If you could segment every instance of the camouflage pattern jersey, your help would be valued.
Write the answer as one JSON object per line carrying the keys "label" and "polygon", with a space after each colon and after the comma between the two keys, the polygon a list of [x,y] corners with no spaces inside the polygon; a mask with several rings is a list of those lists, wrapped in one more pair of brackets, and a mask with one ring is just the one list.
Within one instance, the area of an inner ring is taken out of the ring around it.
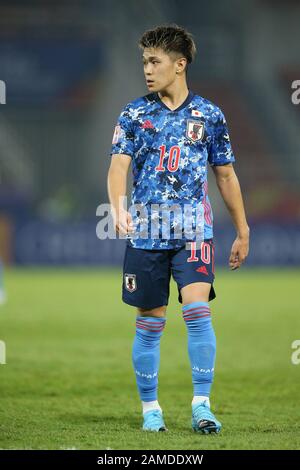
{"label": "camouflage pattern jersey", "polygon": [[[132,158],[133,185],[131,203],[145,210],[132,212],[135,226],[139,228],[134,235],[128,237],[128,243],[135,248],[150,249],[170,249],[180,247],[189,240],[195,240],[195,232],[185,234],[182,226],[188,220],[196,230],[199,220],[196,216],[196,208],[201,208],[203,220],[203,239],[213,238],[213,216],[207,190],[207,165],[224,165],[235,161],[231,146],[225,117],[219,107],[206,99],[189,91],[187,98],[181,106],[171,111],[163,102],[157,93],[148,94],[127,104],[121,113],[114,131],[111,154],[125,154]],[[181,216],[178,211],[170,212],[170,236],[164,230],[161,207],[171,207],[175,205],[182,208]],[[151,230],[151,225],[155,221],[159,223],[159,229]],[[146,230],[141,230],[142,222],[146,222]],[[151,211],[151,207],[156,209],[161,203],[158,211]],[[190,208],[184,213],[185,204]]]}

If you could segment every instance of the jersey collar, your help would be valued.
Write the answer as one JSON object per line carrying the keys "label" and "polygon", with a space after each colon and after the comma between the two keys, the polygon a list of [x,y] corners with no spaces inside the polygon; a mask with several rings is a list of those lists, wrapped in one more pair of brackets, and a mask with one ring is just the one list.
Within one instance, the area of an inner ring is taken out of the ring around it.
{"label": "jersey collar", "polygon": [[177,108],[173,110],[170,109],[160,98],[158,94],[159,93],[154,93],[153,95],[156,102],[158,102],[161,106],[162,107],[170,112],[177,112],[185,108],[192,100],[194,96],[194,94],[190,89],[187,97],[183,103]]}

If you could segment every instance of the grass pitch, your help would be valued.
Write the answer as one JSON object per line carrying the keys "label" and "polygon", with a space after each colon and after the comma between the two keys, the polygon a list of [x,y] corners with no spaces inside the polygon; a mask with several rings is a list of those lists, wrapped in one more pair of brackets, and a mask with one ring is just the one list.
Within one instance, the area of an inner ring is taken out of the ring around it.
{"label": "grass pitch", "polygon": [[13,270],[6,272],[5,280],[8,293],[8,303],[0,308],[0,339],[6,343],[6,365],[0,365],[0,448],[5,449],[201,449],[300,449],[299,403],[300,367],[291,363],[292,342],[300,337],[299,296],[299,271],[250,270],[243,268],[235,272],[218,271],[215,285],[218,297],[211,304],[217,339],[216,376],[211,399],[212,409],[224,426],[220,435],[203,436],[193,433],[190,425],[192,392],[191,377],[186,344],[186,328],[182,319],[174,282],[169,306],[166,325],[161,344],[161,364],[159,380],[159,400],[164,412],[169,433],[146,433],[141,431],[141,411],[131,361],[131,348],[135,327],[135,310],[121,302],[121,275],[119,270]]}

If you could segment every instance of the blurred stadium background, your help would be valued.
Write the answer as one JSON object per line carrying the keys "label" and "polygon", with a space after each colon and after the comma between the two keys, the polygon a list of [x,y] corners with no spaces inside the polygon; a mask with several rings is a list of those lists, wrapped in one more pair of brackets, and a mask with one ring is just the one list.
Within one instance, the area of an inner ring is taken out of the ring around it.
{"label": "blurred stadium background", "polygon": [[[227,118],[237,162],[236,167],[242,186],[248,215],[252,230],[252,245],[248,265],[300,264],[300,168],[299,107],[291,102],[292,84],[300,75],[299,52],[298,1],[285,2],[261,0],[202,2],[195,2],[191,8],[184,8],[182,2],[150,0],[145,3],[145,16],[138,1],[32,1],[1,1],[0,20],[0,78],[7,84],[7,104],[0,108],[1,129],[0,150],[1,178],[0,201],[1,225],[1,256],[7,263],[19,265],[71,265],[86,264],[103,265],[118,264],[123,251],[123,243],[100,241],[95,237],[96,207],[107,200],[106,181],[112,132],[120,110],[129,100],[146,93],[137,41],[143,31],[155,24],[171,21],[181,23],[193,32],[198,48],[197,60],[190,71],[190,87],[222,107]],[[228,242],[233,233],[228,226],[228,216],[212,182],[210,190],[215,215],[219,262],[226,262]]]}
{"label": "blurred stadium background", "polygon": [[[93,282],[100,281],[92,292],[98,297],[87,300],[93,305],[94,327],[106,292],[114,298],[120,291],[120,271],[125,243],[119,240],[99,240],[96,236],[97,206],[108,201],[106,182],[113,129],[121,108],[130,100],[146,93],[137,41],[144,30],[161,23],[176,22],[193,32],[198,50],[197,59],[189,71],[190,89],[220,105],[226,115],[251,231],[251,251],[241,279],[247,284],[246,270],[251,271],[251,291],[243,290],[245,297],[254,295],[257,287],[252,281],[257,269],[271,268],[290,285],[287,268],[293,268],[293,284],[296,290],[300,261],[300,107],[292,103],[292,81],[300,80],[299,31],[300,4],[298,0],[221,0],[187,3],[177,0],[147,0],[143,2],[114,0],[0,0],[0,79],[6,83],[6,104],[0,104],[0,257],[7,268],[5,277],[9,300],[0,313],[0,338],[15,346],[7,346],[10,363],[22,359],[16,348],[21,347],[16,338],[31,339],[32,352],[31,359],[40,353],[33,331],[25,320],[35,322],[49,300],[61,296],[63,308],[61,315],[55,309],[55,317],[58,322],[72,318],[61,285],[81,267],[83,280],[94,270]],[[218,266],[226,265],[234,232],[211,175],[209,193],[214,211]],[[286,347],[290,348],[290,341],[300,335],[295,323],[299,305],[295,304],[288,321],[295,337],[287,335]],[[133,315],[119,298],[114,303],[115,312],[121,309],[128,321]],[[282,298],[287,309],[296,291],[283,291]],[[35,294],[44,279],[49,279],[48,267],[52,267],[48,289],[43,285],[37,299]],[[280,291],[279,278],[266,289],[271,298],[273,286]],[[38,276],[32,275],[32,267],[39,267]],[[80,305],[86,306],[87,296],[82,296]],[[66,267],[64,282],[59,270]],[[267,274],[258,278],[263,283],[268,278]],[[269,300],[261,293],[261,300],[267,304]],[[13,298],[18,292],[21,297],[18,302]],[[106,279],[113,279],[109,290]],[[26,446],[23,441],[14,441],[20,446]],[[5,309],[9,309],[10,316],[5,318]],[[271,334],[265,344],[272,344]],[[15,326],[17,321],[23,333]],[[31,320],[25,316],[27,310]]]}

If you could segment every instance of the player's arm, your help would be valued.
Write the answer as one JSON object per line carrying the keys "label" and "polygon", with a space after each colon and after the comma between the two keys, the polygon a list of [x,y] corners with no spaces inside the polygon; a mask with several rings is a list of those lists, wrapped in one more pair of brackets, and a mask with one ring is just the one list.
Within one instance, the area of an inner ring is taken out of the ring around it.
{"label": "player's arm", "polygon": [[239,182],[231,163],[226,165],[221,165],[211,166],[215,175],[218,188],[231,216],[232,220],[237,232],[237,236],[232,246],[231,252],[229,260],[229,265],[231,269],[238,269],[244,261],[248,254],[249,248],[249,235],[250,231],[247,223],[242,196]]}
{"label": "player's arm", "polygon": [[111,158],[111,163],[109,168],[107,181],[108,193],[114,222],[116,231],[124,235],[125,234],[133,231],[131,214],[124,209],[124,197],[126,196],[127,188],[127,176],[131,161],[131,157],[129,155],[119,154],[113,154]]}

